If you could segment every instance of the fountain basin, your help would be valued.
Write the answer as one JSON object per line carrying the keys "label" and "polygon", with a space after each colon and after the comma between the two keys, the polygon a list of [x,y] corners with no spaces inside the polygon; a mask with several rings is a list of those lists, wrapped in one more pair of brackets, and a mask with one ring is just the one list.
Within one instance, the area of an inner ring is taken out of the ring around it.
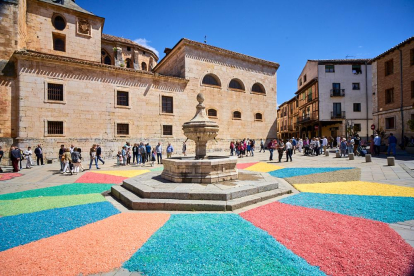
{"label": "fountain basin", "polygon": [[229,156],[231,157],[221,156],[207,156],[203,159],[197,159],[194,157],[175,157],[163,160],[164,169],[161,175],[161,177],[170,181],[178,183],[202,183],[209,184],[218,182],[238,179],[238,171],[236,167],[237,163],[237,157]]}

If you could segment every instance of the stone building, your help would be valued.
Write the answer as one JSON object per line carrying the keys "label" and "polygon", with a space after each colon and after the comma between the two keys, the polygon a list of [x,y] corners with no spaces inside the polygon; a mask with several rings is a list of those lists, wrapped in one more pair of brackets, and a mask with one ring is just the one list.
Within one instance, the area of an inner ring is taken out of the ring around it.
{"label": "stone building", "polygon": [[[278,64],[183,38],[171,49],[165,49],[166,56],[160,61],[154,52],[128,39],[103,34],[104,19],[81,8],[74,1],[32,0],[9,0],[0,2],[1,28],[0,50],[0,143],[7,148],[13,143],[22,147],[42,144],[47,158],[56,157],[60,144],[73,144],[86,150],[94,143],[100,143],[104,149],[104,155],[113,157],[125,142],[150,142],[153,146],[158,142],[171,142],[179,153],[185,137],[180,126],[193,117],[198,92],[204,92],[209,117],[220,125],[220,131],[216,141],[209,144],[209,151],[227,149],[230,140],[249,137],[255,139],[276,137],[276,73]],[[190,142],[187,151],[191,152],[194,145]]]}
{"label": "stone building", "polygon": [[298,112],[298,102],[297,95],[291,99],[281,104],[278,109],[278,114],[277,118],[278,124],[278,138],[284,139],[288,139],[294,137],[299,137],[299,130],[297,122]]}
{"label": "stone building", "polygon": [[409,119],[414,120],[414,37],[411,37],[399,44],[376,57],[372,61],[372,69],[373,73],[372,84],[373,118],[373,122],[377,130],[386,134],[393,133],[397,138],[399,143],[401,143],[401,138],[405,136],[409,137],[414,136],[414,134],[409,128],[407,123]]}
{"label": "stone building", "polygon": [[329,136],[346,136],[346,128],[352,127],[362,137],[366,138],[370,133],[370,127],[372,123],[372,115],[371,86],[370,86],[372,74],[368,59],[346,59],[344,60],[308,60],[298,79],[298,91],[295,93],[298,101],[298,112],[297,121],[300,137]]}

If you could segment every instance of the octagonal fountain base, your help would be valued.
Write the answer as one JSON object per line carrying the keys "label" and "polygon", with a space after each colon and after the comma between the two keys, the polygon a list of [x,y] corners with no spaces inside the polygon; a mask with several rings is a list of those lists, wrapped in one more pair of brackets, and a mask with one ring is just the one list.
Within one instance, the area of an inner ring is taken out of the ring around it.
{"label": "octagonal fountain base", "polygon": [[203,159],[197,160],[193,157],[176,157],[163,160],[164,169],[161,175],[161,177],[167,180],[178,183],[198,183],[209,184],[238,179],[238,172],[236,167],[237,163],[237,157],[215,156],[209,156]]}

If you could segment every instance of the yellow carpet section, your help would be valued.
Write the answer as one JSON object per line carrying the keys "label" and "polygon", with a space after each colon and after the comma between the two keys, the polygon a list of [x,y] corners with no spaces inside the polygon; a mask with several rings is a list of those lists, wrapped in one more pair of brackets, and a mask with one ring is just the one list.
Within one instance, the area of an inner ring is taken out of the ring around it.
{"label": "yellow carpet section", "polygon": [[244,169],[245,170],[257,172],[268,172],[276,170],[283,169],[283,167],[278,166],[266,163],[261,162],[256,164],[255,164],[249,167]]}
{"label": "yellow carpet section", "polygon": [[414,188],[410,187],[406,187],[387,184],[375,183],[371,182],[355,181],[350,181],[348,182],[334,182],[328,183],[306,184],[295,184],[294,187],[302,192],[316,193],[337,194],[363,195],[382,196],[414,197]]}
{"label": "yellow carpet section", "polygon": [[127,177],[129,178],[137,176],[151,171],[149,170],[133,170],[115,171],[94,171],[96,170],[92,171],[95,173],[106,174],[116,176]]}

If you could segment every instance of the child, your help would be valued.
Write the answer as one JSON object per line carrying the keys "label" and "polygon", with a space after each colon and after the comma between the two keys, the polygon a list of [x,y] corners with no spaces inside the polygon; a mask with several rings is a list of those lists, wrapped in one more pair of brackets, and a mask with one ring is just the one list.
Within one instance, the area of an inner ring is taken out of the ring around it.
{"label": "child", "polygon": [[151,166],[153,167],[155,163],[156,159],[156,152],[155,147],[152,152],[151,162]]}
{"label": "child", "polygon": [[131,155],[131,148],[128,148],[127,151],[127,165],[130,165]]}
{"label": "child", "polygon": [[118,151],[117,158],[117,164],[118,166],[123,164],[122,155],[121,151]]}

